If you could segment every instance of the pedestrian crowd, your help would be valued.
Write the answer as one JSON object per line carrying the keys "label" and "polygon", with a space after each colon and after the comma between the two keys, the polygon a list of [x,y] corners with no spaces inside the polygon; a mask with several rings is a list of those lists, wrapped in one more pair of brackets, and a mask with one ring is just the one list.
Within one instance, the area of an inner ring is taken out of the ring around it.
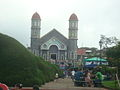
{"label": "pedestrian crowd", "polygon": [[96,70],[98,72],[94,73],[93,74],[92,70],[80,70],[82,69],[74,70],[74,68],[71,72],[71,78],[73,82],[74,80],[74,84],[77,85],[77,84],[80,85],[84,86],[82,85],[87,86],[94,87],[92,86],[97,87],[98,85],[101,86],[102,84],[102,80],[103,82],[104,77],[102,73],[100,68]]}

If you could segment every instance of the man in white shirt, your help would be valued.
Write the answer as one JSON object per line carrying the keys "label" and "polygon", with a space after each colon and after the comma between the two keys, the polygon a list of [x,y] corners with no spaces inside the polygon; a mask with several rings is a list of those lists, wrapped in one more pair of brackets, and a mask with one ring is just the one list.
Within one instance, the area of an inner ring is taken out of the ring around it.
{"label": "man in white shirt", "polygon": [[75,72],[73,69],[71,72],[72,76],[71,74],[71,78],[74,82],[74,78]]}

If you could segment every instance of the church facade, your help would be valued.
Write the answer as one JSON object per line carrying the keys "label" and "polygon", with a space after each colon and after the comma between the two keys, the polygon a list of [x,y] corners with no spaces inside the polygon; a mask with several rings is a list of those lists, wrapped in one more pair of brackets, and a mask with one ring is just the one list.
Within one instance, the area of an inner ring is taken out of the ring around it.
{"label": "church facade", "polygon": [[76,15],[74,13],[70,16],[69,21],[68,38],[67,38],[64,36],[59,32],[55,29],[52,30],[45,35],[41,37],[41,18],[40,16],[37,12],[33,14],[31,21],[31,48],[30,46],[32,53],[33,53],[38,56],[40,56],[44,58],[44,59],[50,61],[48,60],[52,60],[50,59],[58,61],[61,60],[63,61],[68,60],[69,61],[73,60],[77,60],[77,53],[78,45],[77,47],[78,33],[78,19]]}

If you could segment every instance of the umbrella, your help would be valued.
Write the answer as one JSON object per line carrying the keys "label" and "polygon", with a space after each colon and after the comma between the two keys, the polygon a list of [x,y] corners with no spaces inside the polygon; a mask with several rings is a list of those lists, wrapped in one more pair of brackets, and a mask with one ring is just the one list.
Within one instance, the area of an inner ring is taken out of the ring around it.
{"label": "umbrella", "polygon": [[94,58],[84,59],[84,61],[101,61],[102,62],[107,61],[107,60],[100,58],[96,57],[92,57]]}

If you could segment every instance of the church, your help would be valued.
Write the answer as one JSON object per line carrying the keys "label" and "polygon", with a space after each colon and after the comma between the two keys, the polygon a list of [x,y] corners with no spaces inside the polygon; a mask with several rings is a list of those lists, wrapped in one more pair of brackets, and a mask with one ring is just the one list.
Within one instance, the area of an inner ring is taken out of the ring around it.
{"label": "church", "polygon": [[32,17],[31,20],[31,47],[30,47],[33,54],[35,54],[35,55],[43,57],[44,59],[48,61],[52,59],[53,60],[57,61],[58,62],[62,60],[63,61],[69,60],[68,61],[68,62],[70,61],[77,60],[77,53],[78,45],[77,47],[78,33],[78,19],[77,15],[73,13],[69,18],[69,21],[68,38],[62,35],[58,30],[54,29],[49,32],[45,35],[41,37],[41,19],[40,15],[36,12],[35,12]]}

